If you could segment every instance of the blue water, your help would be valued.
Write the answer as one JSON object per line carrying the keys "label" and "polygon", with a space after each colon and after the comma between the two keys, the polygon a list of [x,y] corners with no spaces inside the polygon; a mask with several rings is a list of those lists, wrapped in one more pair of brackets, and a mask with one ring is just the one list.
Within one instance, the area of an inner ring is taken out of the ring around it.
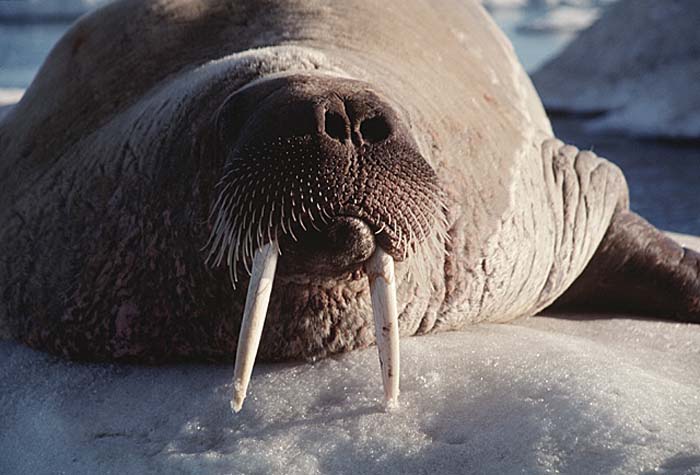
{"label": "blue water", "polygon": [[0,24],[0,88],[26,88],[31,81],[50,49],[65,31],[69,25],[63,24],[37,25],[8,25]]}
{"label": "blue water", "polygon": [[[555,117],[553,123],[556,133],[564,140],[585,149],[593,148],[597,153],[610,159],[622,167],[630,185],[631,207],[660,228],[700,235],[700,146],[696,144],[675,144],[664,142],[641,141],[623,137],[587,133],[581,120]],[[10,25],[0,24],[0,88],[26,88],[51,48],[69,25],[56,23],[40,25]],[[516,51],[527,70],[532,72],[544,61],[559,51],[573,36],[569,33],[552,33],[533,35],[519,33],[515,26],[525,17],[539,14],[537,10],[515,11],[495,11],[495,19],[513,42]]]}

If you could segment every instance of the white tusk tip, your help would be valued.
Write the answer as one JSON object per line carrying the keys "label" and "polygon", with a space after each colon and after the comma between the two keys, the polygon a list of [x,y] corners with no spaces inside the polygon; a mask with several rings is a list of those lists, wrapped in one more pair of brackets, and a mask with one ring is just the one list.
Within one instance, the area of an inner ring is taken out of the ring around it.
{"label": "white tusk tip", "polygon": [[393,412],[397,410],[398,410],[400,405],[398,400],[398,396],[396,396],[391,398],[387,398],[385,401],[385,408],[387,412]]}
{"label": "white tusk tip", "polygon": [[261,338],[274,279],[278,255],[275,248],[276,243],[269,243],[256,250],[253,261],[253,269],[248,289],[236,353],[234,372],[233,397],[230,404],[234,412],[240,412],[252,374],[254,364]]}
{"label": "white tusk tip", "polygon": [[232,410],[236,413],[240,412],[241,409],[246,396],[246,388],[242,387],[241,381],[234,381],[234,390],[233,397],[230,403]]}

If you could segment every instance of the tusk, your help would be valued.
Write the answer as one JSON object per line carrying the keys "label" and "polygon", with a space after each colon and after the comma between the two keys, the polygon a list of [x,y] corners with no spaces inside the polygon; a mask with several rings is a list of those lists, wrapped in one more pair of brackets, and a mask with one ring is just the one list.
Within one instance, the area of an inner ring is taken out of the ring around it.
{"label": "tusk", "polygon": [[231,405],[234,412],[240,412],[244,400],[252,372],[261,337],[272,288],[277,262],[278,254],[274,242],[269,242],[261,248],[257,249],[254,256],[252,273],[249,284],[237,348],[234,372],[233,395]]}
{"label": "tusk", "polygon": [[394,259],[378,246],[375,252],[365,265],[369,278],[377,344],[378,348],[386,403],[389,408],[396,407],[398,403],[400,366],[398,316],[396,297],[396,286],[394,272]]}

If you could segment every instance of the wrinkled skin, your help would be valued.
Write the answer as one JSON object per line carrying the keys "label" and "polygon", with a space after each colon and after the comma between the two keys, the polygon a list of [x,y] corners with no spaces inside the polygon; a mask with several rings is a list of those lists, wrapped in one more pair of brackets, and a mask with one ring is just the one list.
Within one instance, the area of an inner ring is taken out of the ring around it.
{"label": "wrinkled skin", "polygon": [[[276,236],[282,252],[259,354],[261,359],[317,358],[374,343],[368,284],[362,263],[378,245],[395,257],[402,336],[461,328],[478,321],[505,321],[535,313],[552,303],[584,271],[614,217],[627,209],[627,188],[621,172],[609,162],[556,142],[537,96],[508,44],[477,2],[370,2],[358,0],[322,5],[309,1],[257,2],[210,0],[125,0],[109,6],[77,22],[55,48],[24,97],[0,122],[0,255],[2,259],[0,318],[4,332],[34,347],[80,359],[155,362],[185,359],[232,360],[245,297],[247,266],[254,248]],[[247,220],[251,238],[233,260],[234,290],[226,263],[227,249],[215,244],[218,201],[227,188],[241,202],[227,211]],[[329,201],[310,226],[313,213],[296,204],[262,205],[300,192],[313,176],[313,192],[321,191]],[[284,219],[282,207],[308,218],[305,228]]]}

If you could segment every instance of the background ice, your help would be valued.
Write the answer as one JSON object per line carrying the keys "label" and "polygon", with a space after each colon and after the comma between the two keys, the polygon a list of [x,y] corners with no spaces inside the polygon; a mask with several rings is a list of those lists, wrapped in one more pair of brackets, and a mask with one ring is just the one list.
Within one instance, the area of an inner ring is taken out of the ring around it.
{"label": "background ice", "polygon": [[483,5],[497,17],[502,16],[504,11],[511,11],[515,10],[523,13],[516,23],[517,32],[538,34],[547,33],[574,33],[586,28],[592,24],[599,16],[603,9],[618,0],[482,0]]}
{"label": "background ice", "polygon": [[0,88],[0,106],[4,106],[13,104],[19,101],[25,90],[17,88]]}
{"label": "background ice", "polygon": [[0,88],[0,120],[4,115],[14,103],[18,102],[24,93],[24,89],[12,88]]}
{"label": "background ice", "polygon": [[0,474],[287,473],[291,474],[452,473],[557,473],[580,474],[627,473],[700,474],[700,326],[644,319],[565,316],[561,318],[537,317],[506,325],[482,324],[465,331],[402,339],[402,408],[392,413],[383,412],[381,380],[375,347],[307,364],[257,365],[243,411],[236,416],[230,409],[232,366],[190,365],[150,367],[72,363],[10,342],[0,342],[0,421]]}
{"label": "background ice", "polygon": [[618,0],[481,0],[486,7],[491,9],[506,8],[549,8],[561,6],[566,6],[586,8],[595,8],[608,5]]}
{"label": "background ice", "polygon": [[568,6],[561,6],[549,10],[541,15],[519,25],[519,30],[534,33],[556,31],[579,31],[589,26],[599,17],[600,11],[597,9]]}
{"label": "background ice", "polygon": [[599,22],[584,32],[555,58],[546,64],[533,75],[533,80],[548,110],[602,115],[591,120],[590,127],[599,130],[623,131],[636,135],[688,139],[700,139],[700,89],[697,84],[700,73],[700,12],[698,2],[683,0],[669,0],[662,2],[651,0],[624,0],[609,8]]}

